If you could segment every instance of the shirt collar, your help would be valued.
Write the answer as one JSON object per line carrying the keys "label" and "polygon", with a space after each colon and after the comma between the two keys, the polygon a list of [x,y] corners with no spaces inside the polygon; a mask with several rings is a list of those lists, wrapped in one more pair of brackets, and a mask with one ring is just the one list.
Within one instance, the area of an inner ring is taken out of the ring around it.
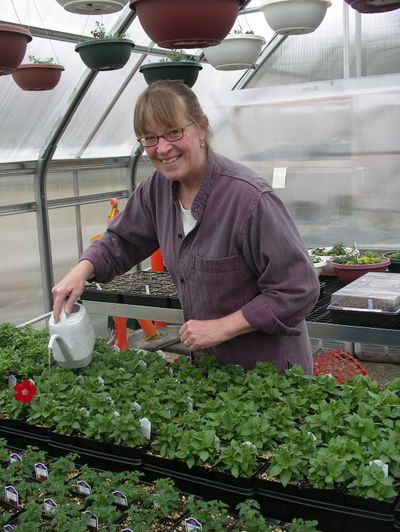
{"label": "shirt collar", "polygon": [[[218,175],[218,170],[219,166],[217,158],[218,158],[214,151],[208,148],[208,157],[204,175],[200,188],[193,202],[191,210],[193,215],[196,220],[200,220],[206,205],[208,197],[210,194],[214,183]],[[178,182],[171,182],[171,198],[173,202],[179,204],[178,193]]]}

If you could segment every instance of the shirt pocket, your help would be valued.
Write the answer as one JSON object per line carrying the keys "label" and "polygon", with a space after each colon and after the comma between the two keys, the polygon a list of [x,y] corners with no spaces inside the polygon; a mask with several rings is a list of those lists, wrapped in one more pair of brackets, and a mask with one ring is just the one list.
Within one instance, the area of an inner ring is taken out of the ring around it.
{"label": "shirt pocket", "polygon": [[195,264],[196,274],[196,309],[197,319],[212,319],[219,318],[236,311],[243,306],[243,284],[240,273],[240,258],[238,255],[213,259],[208,259],[197,255]]}

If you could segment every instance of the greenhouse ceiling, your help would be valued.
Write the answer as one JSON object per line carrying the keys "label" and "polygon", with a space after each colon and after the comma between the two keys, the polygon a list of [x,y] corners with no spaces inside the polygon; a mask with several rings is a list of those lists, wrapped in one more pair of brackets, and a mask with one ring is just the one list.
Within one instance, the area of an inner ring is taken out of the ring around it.
{"label": "greenhouse ceiling", "polygon": [[[67,11],[55,0],[1,0],[0,22],[22,25],[31,31],[33,40],[28,44],[24,64],[30,55],[41,58],[53,57],[55,62],[64,66],[60,82],[53,91],[24,91],[18,87],[11,75],[0,76],[1,99],[0,104],[0,163],[35,161],[55,137],[57,146],[49,146],[53,159],[79,159],[110,156],[115,157],[131,155],[137,148],[132,127],[132,112],[137,96],[147,85],[138,68],[143,64],[157,61],[171,51],[154,45],[143,29],[135,12],[127,5],[118,12],[101,15],[75,14]],[[219,71],[207,63],[201,49],[184,50],[200,59],[203,68],[193,88],[198,95],[218,99],[228,90],[266,84],[264,73],[270,64],[266,62],[286,39],[290,45],[292,83],[298,80],[307,63],[311,62],[309,57],[301,58],[301,50],[312,44],[313,70],[323,72],[321,80],[345,76],[351,62],[344,60],[349,44],[340,45],[340,61],[335,60],[335,69],[325,72],[327,62],[318,57],[320,38],[336,46],[348,37],[360,18],[343,0],[333,0],[321,25],[314,33],[298,36],[277,36],[267,23],[263,14],[259,9],[260,0],[247,0],[243,4],[232,30],[251,31],[264,37],[266,43],[254,68],[247,70]],[[74,49],[77,43],[90,36],[98,21],[108,32],[123,28],[135,45],[125,68],[104,72],[95,72],[88,69]],[[398,33],[399,10],[393,13],[372,16],[386,36]],[[398,71],[398,51],[392,57],[392,62],[397,61],[397,70],[388,65],[388,71]],[[367,15],[364,27],[369,28],[372,18]],[[348,25],[346,34],[343,30],[343,24]],[[253,78],[259,82],[248,83]]]}

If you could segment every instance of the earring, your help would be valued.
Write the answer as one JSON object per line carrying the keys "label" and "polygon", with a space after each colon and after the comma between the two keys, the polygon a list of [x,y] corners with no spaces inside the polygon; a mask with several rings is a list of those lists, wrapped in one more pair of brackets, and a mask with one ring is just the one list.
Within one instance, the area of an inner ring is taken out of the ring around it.
{"label": "earring", "polygon": [[205,143],[203,142],[204,141],[200,142],[200,148],[204,148],[205,147]]}

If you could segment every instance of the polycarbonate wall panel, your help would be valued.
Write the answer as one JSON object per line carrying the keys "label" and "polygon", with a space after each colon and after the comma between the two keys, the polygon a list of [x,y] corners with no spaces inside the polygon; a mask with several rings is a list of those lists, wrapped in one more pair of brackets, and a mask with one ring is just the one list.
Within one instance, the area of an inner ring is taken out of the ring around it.
{"label": "polycarbonate wall panel", "polygon": [[[220,101],[212,105],[213,96],[208,94],[208,113],[214,132],[213,144],[216,150],[250,166],[276,187],[276,191],[287,206],[309,246],[329,245],[337,241],[344,241],[350,246],[355,239],[360,248],[400,248],[400,240],[397,226],[400,209],[400,137],[397,132],[400,121],[400,75],[387,76],[292,85],[227,93]],[[285,179],[278,180],[278,173],[286,175]]]}
{"label": "polycarbonate wall panel", "polygon": [[11,75],[0,77],[0,87],[2,96],[0,100],[0,162],[36,160],[56,122],[58,117],[66,107],[74,87],[78,82],[85,69],[77,54],[72,53],[73,44],[53,41],[51,47],[46,39],[35,38],[28,47],[27,55],[32,54],[42,57],[54,56],[65,68],[58,85],[51,91],[24,91],[17,86]]}
{"label": "polycarbonate wall panel", "polygon": [[19,215],[0,216],[0,226],[2,257],[0,263],[0,322],[7,322],[18,324],[29,320],[44,313],[41,274],[36,219],[36,213],[20,213]]}
{"label": "polycarbonate wall panel", "polygon": [[22,173],[17,175],[0,175],[0,206],[3,206],[20,203],[33,202],[34,198],[33,182],[34,178],[33,174],[26,174]]}

